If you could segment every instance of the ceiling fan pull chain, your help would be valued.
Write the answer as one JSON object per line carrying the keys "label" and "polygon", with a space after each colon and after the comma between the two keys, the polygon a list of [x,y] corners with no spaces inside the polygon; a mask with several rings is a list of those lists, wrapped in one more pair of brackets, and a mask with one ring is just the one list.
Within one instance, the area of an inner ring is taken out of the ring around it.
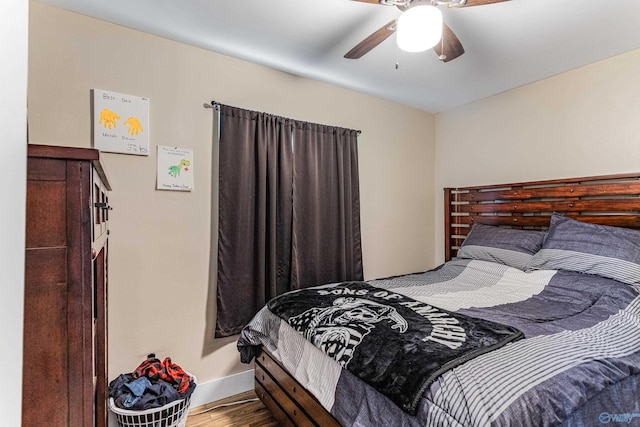
{"label": "ceiling fan pull chain", "polygon": [[441,44],[441,53],[438,57],[439,61],[443,61],[447,58],[445,54],[444,45],[445,30],[445,26],[443,25],[442,31]]}
{"label": "ceiling fan pull chain", "polygon": [[396,53],[396,57],[395,68],[397,71],[399,68],[399,62],[398,53],[399,49],[396,43],[396,47],[395,49]]}

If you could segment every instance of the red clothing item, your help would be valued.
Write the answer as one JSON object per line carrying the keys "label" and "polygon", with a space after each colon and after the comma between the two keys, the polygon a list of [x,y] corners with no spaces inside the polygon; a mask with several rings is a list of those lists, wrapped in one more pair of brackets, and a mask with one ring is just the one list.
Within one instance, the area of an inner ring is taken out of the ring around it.
{"label": "red clothing item", "polygon": [[150,354],[146,360],[136,368],[136,369],[132,374],[133,378],[135,379],[145,376],[151,380],[156,380],[161,379],[175,386],[176,390],[181,394],[185,393],[192,379],[180,366],[172,362],[170,357],[165,358],[162,362],[154,356],[156,354]]}

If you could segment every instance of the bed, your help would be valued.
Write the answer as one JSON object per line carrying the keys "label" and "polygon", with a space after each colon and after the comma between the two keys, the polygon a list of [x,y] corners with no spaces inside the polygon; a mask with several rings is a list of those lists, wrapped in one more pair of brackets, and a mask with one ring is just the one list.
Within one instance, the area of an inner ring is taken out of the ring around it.
{"label": "bed", "polygon": [[640,194],[640,173],[445,189],[445,263],[432,271],[369,281],[334,284],[288,293],[269,302],[242,332],[237,345],[244,363],[255,359],[255,391],[282,425],[355,426],[427,426],[548,425],[585,426],[623,422],[640,424]]}

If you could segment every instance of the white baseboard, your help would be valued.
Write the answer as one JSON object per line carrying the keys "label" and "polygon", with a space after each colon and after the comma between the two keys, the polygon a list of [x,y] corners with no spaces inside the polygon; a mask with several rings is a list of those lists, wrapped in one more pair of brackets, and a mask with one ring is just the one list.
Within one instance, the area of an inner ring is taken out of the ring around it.
{"label": "white baseboard", "polygon": [[198,384],[191,397],[190,408],[201,406],[206,404],[232,396],[254,389],[254,369],[246,371],[207,382]]}

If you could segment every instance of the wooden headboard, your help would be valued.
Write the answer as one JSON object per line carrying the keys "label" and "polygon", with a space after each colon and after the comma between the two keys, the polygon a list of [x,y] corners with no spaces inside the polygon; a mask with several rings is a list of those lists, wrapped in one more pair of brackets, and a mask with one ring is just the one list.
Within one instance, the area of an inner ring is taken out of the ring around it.
{"label": "wooden headboard", "polygon": [[514,228],[537,229],[546,229],[549,225],[550,217],[553,212],[561,213],[578,220],[594,223],[640,229],[640,173],[632,174],[599,176],[471,187],[451,188],[444,188],[445,204],[445,260],[447,261],[456,256],[457,250],[470,230],[472,224],[477,223]]}

